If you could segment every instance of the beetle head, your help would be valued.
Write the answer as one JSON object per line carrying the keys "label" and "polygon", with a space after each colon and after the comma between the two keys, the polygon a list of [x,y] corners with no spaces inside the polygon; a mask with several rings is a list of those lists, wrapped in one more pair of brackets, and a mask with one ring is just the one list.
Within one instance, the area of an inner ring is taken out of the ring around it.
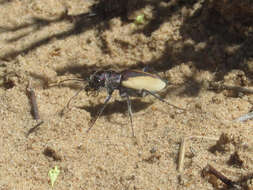
{"label": "beetle head", "polygon": [[98,71],[96,72],[91,75],[90,76],[87,80],[88,81],[88,85],[85,88],[86,93],[88,94],[88,92],[93,91],[97,91],[103,87],[105,86],[105,72],[103,71]]}

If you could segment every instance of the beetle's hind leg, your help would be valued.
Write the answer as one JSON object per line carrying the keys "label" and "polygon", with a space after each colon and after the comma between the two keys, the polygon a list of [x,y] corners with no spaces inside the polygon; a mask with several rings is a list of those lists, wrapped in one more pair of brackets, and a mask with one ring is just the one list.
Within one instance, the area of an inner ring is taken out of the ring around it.
{"label": "beetle's hind leg", "polygon": [[120,95],[122,98],[126,98],[127,102],[128,110],[128,114],[130,119],[132,132],[133,137],[135,137],[135,135],[133,125],[133,118],[132,120],[133,116],[131,102],[130,97],[127,91],[123,89],[120,89]]}
{"label": "beetle's hind leg", "polygon": [[184,108],[181,108],[174,105],[166,101],[154,93],[150,91],[143,89],[142,92],[142,94],[146,95],[149,94],[156,98],[162,102],[163,102],[173,107],[181,110],[186,111]]}
{"label": "beetle's hind leg", "polygon": [[128,108],[128,112],[131,124],[132,131],[132,135],[135,136],[134,131],[133,125],[133,121],[132,116],[133,118],[132,110],[131,101],[128,94],[127,96],[126,94]]}

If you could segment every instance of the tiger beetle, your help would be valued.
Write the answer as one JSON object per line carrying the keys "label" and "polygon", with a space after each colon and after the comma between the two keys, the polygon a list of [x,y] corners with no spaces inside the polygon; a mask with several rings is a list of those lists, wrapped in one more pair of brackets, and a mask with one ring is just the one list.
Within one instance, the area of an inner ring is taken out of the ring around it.
{"label": "tiger beetle", "polygon": [[[186,110],[173,105],[158,96],[156,93],[162,91],[168,84],[162,79],[158,75],[149,73],[145,71],[125,70],[121,72],[117,72],[112,70],[107,70],[105,71],[97,71],[91,75],[87,80],[88,84],[74,95],[69,101],[67,105],[68,106],[71,100],[76,96],[84,89],[88,95],[89,92],[99,92],[104,87],[107,91],[107,96],[102,107],[99,111],[97,115],[91,122],[87,132],[89,132],[103,112],[107,104],[111,98],[114,91],[119,89],[119,95],[127,100],[128,112],[130,119],[133,137],[134,136],[133,121],[132,116],[133,118],[130,96],[143,97],[147,95],[151,95],[162,102],[181,110]],[[82,81],[77,79],[69,79],[71,80],[75,80]]]}

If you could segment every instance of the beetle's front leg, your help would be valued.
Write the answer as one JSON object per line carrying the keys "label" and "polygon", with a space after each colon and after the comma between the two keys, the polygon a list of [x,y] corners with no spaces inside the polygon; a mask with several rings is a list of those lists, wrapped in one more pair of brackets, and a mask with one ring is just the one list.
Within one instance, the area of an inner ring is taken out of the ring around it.
{"label": "beetle's front leg", "polygon": [[112,96],[113,91],[110,91],[110,94],[108,91],[108,94],[104,102],[103,107],[102,107],[93,121],[92,120],[90,126],[87,131],[88,133],[92,127],[93,127],[95,123],[101,115],[103,112],[107,104],[111,98]]}

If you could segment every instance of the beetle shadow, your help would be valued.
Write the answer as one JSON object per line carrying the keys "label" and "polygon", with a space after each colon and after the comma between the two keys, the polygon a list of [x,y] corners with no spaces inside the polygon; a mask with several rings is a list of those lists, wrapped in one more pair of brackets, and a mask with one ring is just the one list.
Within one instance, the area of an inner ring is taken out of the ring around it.
{"label": "beetle shadow", "polygon": [[9,3],[13,1],[14,0],[0,0],[0,5]]}
{"label": "beetle shadow", "polygon": [[[0,33],[10,33],[20,31],[24,29],[30,29],[30,31],[17,35],[15,35],[6,40],[7,43],[13,43],[23,39],[27,37],[28,38],[30,34],[38,32],[54,23],[59,23],[65,21],[74,24],[70,29],[63,31],[57,31],[42,38],[38,40],[32,41],[21,49],[14,49],[2,55],[0,55],[0,59],[8,60],[12,59],[21,54],[25,54],[43,45],[47,44],[53,39],[65,39],[73,35],[77,35],[84,32],[94,28],[96,26],[98,26],[99,30],[105,30],[109,29],[109,22],[112,18],[119,17],[123,20],[127,21],[126,17],[127,13],[143,7],[150,3],[140,0],[136,1],[136,0],[127,1],[123,0],[118,1],[112,0],[100,0],[89,7],[89,11],[78,15],[69,15],[67,6],[63,12],[53,18],[32,17],[29,23],[25,22],[15,26],[6,26],[0,25]],[[0,4],[8,3],[13,0],[0,0]],[[131,9],[127,7],[131,4]]]}
{"label": "beetle shadow", "polygon": [[[108,103],[105,109],[101,115],[102,116],[109,116],[115,114],[115,113],[128,114],[128,109],[126,100],[119,100],[121,101],[116,100],[113,102]],[[151,105],[153,103],[151,102],[144,102],[139,99],[133,99],[131,100],[132,106],[132,110],[133,114],[140,111],[145,109]],[[83,109],[90,113],[91,118],[96,117],[98,112],[102,108],[104,104],[100,104],[94,105],[91,104],[90,106],[82,106],[77,108]]]}

